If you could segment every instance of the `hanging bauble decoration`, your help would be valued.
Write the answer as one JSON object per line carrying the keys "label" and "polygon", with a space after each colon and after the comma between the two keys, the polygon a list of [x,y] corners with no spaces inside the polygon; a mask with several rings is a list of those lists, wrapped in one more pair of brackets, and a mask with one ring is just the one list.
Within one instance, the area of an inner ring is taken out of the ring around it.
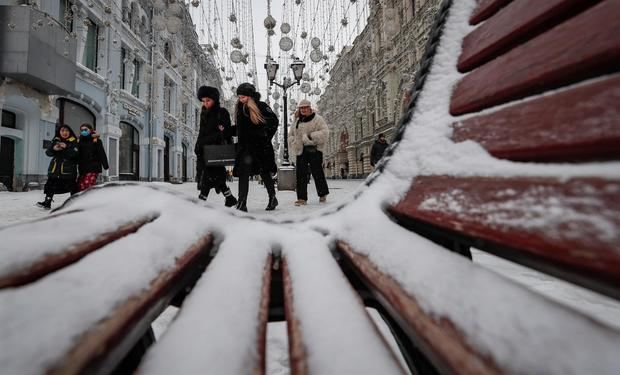
{"label": "hanging bauble decoration", "polygon": [[313,37],[311,40],[311,46],[316,49],[317,48],[321,45],[321,42],[319,38],[317,37]]}
{"label": "hanging bauble decoration", "polygon": [[229,21],[233,23],[236,23],[237,19],[236,15],[233,13],[231,13],[228,18],[229,18]]}
{"label": "hanging bauble decoration", "polygon": [[213,44],[213,49],[216,50],[219,48],[219,45],[216,43]]}
{"label": "hanging bauble decoration", "polygon": [[346,17],[344,18],[342,18],[341,21],[342,26],[346,26],[345,27],[348,25],[348,21]]}
{"label": "hanging bauble decoration", "polygon": [[273,106],[273,107],[276,111],[279,110],[280,106],[279,103],[275,103]]}
{"label": "hanging bauble decoration", "polygon": [[192,6],[194,7],[198,7],[200,4],[200,0],[192,0],[191,3]]}
{"label": "hanging bauble decoration", "polygon": [[248,72],[247,75],[247,76],[251,78],[252,76],[253,78],[253,73],[252,72]]}
{"label": "hanging bauble decoration", "polygon": [[264,20],[264,27],[269,30],[271,30],[276,26],[276,22],[275,18],[270,15],[268,15]]}
{"label": "hanging bauble decoration", "polygon": [[273,93],[272,96],[274,100],[278,100],[280,97],[280,93],[277,91]]}
{"label": "hanging bauble decoration", "polygon": [[398,25],[396,21],[397,17],[397,11],[393,8],[388,8],[384,10],[383,18],[384,18],[383,22],[385,33],[390,37],[396,35],[398,31]]}
{"label": "hanging bauble decoration", "polygon": [[231,43],[232,47],[238,49],[242,49],[243,47],[242,43],[241,43],[239,38],[237,37],[235,37],[231,39]]}
{"label": "hanging bauble decoration", "polygon": [[291,28],[290,24],[286,23],[283,23],[280,28],[282,34],[286,34],[290,32],[291,30]]}
{"label": "hanging bauble decoration", "polygon": [[310,75],[306,72],[302,74],[302,79],[306,81],[308,81],[310,79]]}
{"label": "hanging bauble decoration", "polygon": [[295,4],[298,5],[302,4],[301,3],[301,0],[295,0]]}
{"label": "hanging bauble decoration", "polygon": [[249,54],[245,53],[247,54],[244,54],[241,63],[242,61],[242,63],[247,65],[248,63]]}
{"label": "hanging bauble decoration", "polygon": [[350,0],[351,3],[356,3],[356,0]]}
{"label": "hanging bauble decoration", "polygon": [[317,49],[315,49],[310,53],[310,57],[311,61],[316,63],[321,61],[323,55],[321,51]]}
{"label": "hanging bauble decoration", "polygon": [[152,26],[154,30],[158,31],[162,31],[166,29],[166,22],[163,16],[157,15],[153,17]]}
{"label": "hanging bauble decoration", "polygon": [[303,93],[307,93],[311,91],[312,88],[311,87],[309,83],[305,82],[301,84],[300,89]]}
{"label": "hanging bauble decoration", "polygon": [[328,60],[329,59],[328,54],[327,56],[326,54],[322,56],[323,60]]}
{"label": "hanging bauble decoration", "polygon": [[236,49],[232,51],[230,55],[230,58],[233,63],[239,63],[243,60],[243,56],[242,52]]}
{"label": "hanging bauble decoration", "polygon": [[232,81],[233,78],[230,76],[228,76],[224,78],[226,79],[224,80],[228,81]]}
{"label": "hanging bauble decoration", "polygon": [[292,49],[293,45],[293,43],[292,39],[286,36],[285,36],[281,38],[279,43],[280,49],[284,51],[288,51]]}
{"label": "hanging bauble decoration", "polygon": [[313,92],[316,95],[320,95],[321,93],[321,89],[317,86],[316,86]]}
{"label": "hanging bauble decoration", "polygon": [[272,29],[270,29],[267,31],[268,35],[269,36],[271,36],[275,35],[275,31]]}
{"label": "hanging bauble decoration", "polygon": [[295,99],[291,99],[290,103],[292,107],[296,106],[297,102]]}
{"label": "hanging bauble decoration", "polygon": [[330,45],[328,48],[328,52],[334,52],[335,50],[335,49],[334,45]]}
{"label": "hanging bauble decoration", "polygon": [[166,22],[166,26],[168,30],[171,34],[175,34],[179,32],[181,28],[183,23],[181,19],[176,17],[168,17],[167,21]]}
{"label": "hanging bauble decoration", "polygon": [[300,36],[302,39],[306,39],[308,35],[309,34],[305,31],[302,31],[300,35]]}

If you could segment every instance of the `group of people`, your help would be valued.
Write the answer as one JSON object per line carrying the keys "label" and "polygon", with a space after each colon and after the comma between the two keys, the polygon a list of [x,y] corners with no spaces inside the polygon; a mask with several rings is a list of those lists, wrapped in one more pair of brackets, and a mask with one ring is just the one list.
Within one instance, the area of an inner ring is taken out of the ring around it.
{"label": "group of people", "polygon": [[102,143],[92,125],[85,123],[80,126],[79,139],[69,125],[61,125],[57,127],[54,137],[46,150],[46,155],[52,157],[48,169],[48,178],[44,188],[45,199],[36,205],[49,210],[55,194],[69,193],[73,194],[87,189],[96,184],[98,175],[102,172],[102,168],[107,170],[109,167],[107,157]]}
{"label": "group of people", "polygon": [[[195,153],[198,157],[196,178],[200,199],[206,200],[211,189],[225,196],[225,206],[247,212],[247,203],[250,176],[259,175],[268,193],[268,203],[265,209],[269,211],[274,210],[278,205],[273,175],[277,172],[274,150],[271,141],[277,130],[279,120],[269,105],[260,100],[262,96],[256,90],[255,86],[249,83],[243,83],[238,86],[236,92],[238,98],[234,112],[235,125],[232,125],[230,113],[220,105],[220,94],[217,88],[208,86],[201,86],[196,95],[202,104],[199,133],[195,147]],[[314,180],[320,203],[326,203],[329,190],[323,168],[323,158],[328,140],[329,130],[325,120],[313,110],[311,102],[305,99],[299,102],[294,121],[289,132],[288,143],[291,154],[295,156],[297,200],[293,203],[297,206],[306,205],[308,200],[307,184],[310,174]],[[238,196],[236,199],[227,185],[228,175],[225,166],[206,166],[204,160],[204,146],[213,145],[233,144],[234,136],[237,142],[235,159],[232,175],[239,178]],[[371,162],[373,166],[382,156],[387,146],[384,135],[380,134],[372,149]]]}

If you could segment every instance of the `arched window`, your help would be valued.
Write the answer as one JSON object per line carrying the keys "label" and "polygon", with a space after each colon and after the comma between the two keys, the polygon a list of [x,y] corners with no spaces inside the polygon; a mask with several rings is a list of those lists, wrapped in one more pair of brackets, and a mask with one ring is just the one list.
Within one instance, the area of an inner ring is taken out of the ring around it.
{"label": "arched window", "polygon": [[140,150],[139,143],[139,133],[133,126],[125,122],[120,122],[120,126],[122,133],[119,143],[119,180],[139,180],[139,154]]}
{"label": "arched window", "polygon": [[164,45],[164,56],[167,61],[171,63],[172,61],[172,52],[170,42],[166,42]]}
{"label": "arched window", "polygon": [[58,99],[59,115],[58,124],[64,124],[70,126],[75,133],[79,135],[79,127],[85,123],[91,124],[96,130],[96,119],[94,114],[84,106],[68,99],[62,98]]}

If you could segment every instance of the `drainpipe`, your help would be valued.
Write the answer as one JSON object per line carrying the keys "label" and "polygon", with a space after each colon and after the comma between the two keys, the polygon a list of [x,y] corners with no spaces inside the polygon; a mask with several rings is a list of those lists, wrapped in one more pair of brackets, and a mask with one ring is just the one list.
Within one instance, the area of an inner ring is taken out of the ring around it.
{"label": "drainpipe", "polygon": [[154,92],[154,83],[155,81],[154,76],[156,73],[156,69],[154,66],[155,38],[155,34],[153,30],[152,20],[154,19],[155,10],[153,7],[151,10],[151,35],[152,37],[150,45],[150,63],[152,72],[151,75],[152,81],[149,86],[150,104],[149,112],[148,129],[148,155],[147,159],[148,169],[148,181],[151,182],[152,180],[153,151],[152,142],[153,134],[153,130]]}

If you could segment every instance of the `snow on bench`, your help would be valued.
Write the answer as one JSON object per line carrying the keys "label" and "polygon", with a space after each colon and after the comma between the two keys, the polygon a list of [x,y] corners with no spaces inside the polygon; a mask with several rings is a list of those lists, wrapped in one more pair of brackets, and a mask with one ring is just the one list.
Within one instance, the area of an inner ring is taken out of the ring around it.
{"label": "snow on bench", "polygon": [[[421,65],[413,103],[394,145],[364,185],[348,200],[307,218],[262,221],[240,212],[201,206],[197,201],[139,184],[109,184],[77,195],[43,221],[0,228],[1,277],[21,277],[0,287],[0,368],[9,373],[102,373],[139,371],[143,373],[265,373],[265,322],[286,319],[292,373],[394,373],[403,371],[362,306],[376,308],[392,332],[412,373],[478,373],[615,374],[620,367],[620,332],[481,267],[450,249],[466,254],[471,245],[619,299],[620,171],[618,148],[618,37],[619,2],[613,0],[585,2],[551,0],[542,5],[530,0],[458,0],[439,12],[447,17],[441,35],[436,27],[428,43],[435,56]],[[149,324],[173,299],[180,304],[179,315],[143,358],[138,347],[151,345]],[[28,234],[34,230],[50,238],[48,243]],[[70,260],[50,263],[50,257]]]}

